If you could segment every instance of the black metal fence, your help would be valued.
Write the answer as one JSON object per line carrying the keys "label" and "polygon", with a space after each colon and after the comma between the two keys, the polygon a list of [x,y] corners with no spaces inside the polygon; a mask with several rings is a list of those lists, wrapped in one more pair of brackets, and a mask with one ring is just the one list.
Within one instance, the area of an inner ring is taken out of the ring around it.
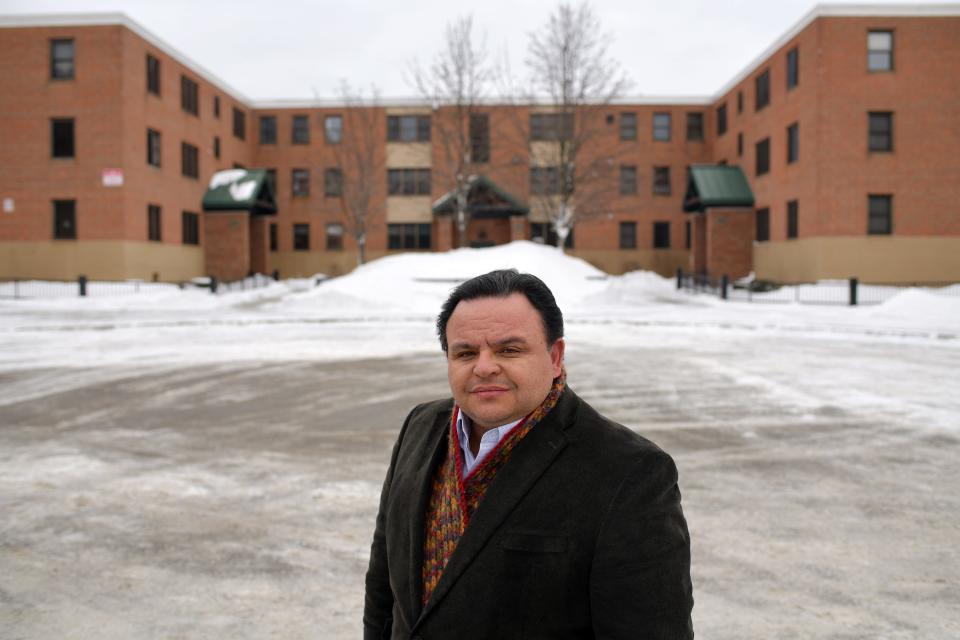
{"label": "black metal fence", "polygon": [[[856,277],[848,280],[824,281],[812,284],[780,285],[763,281],[735,282],[726,277],[712,278],[704,274],[688,273],[677,269],[677,288],[693,292],[710,294],[726,300],[760,303],[792,303],[851,306],[877,304],[884,302],[907,287],[901,286],[873,285],[862,284]],[[960,287],[951,287],[946,282],[942,286],[925,288],[941,294],[960,296]]]}
{"label": "black metal fence", "polygon": [[139,280],[112,281],[89,280],[84,276],[79,276],[76,281],[15,280],[0,282],[0,299],[42,299],[80,297],[100,297],[138,294],[142,292],[159,292],[165,290],[181,290],[187,288],[204,288],[215,294],[219,294],[263,288],[275,281],[278,277],[276,273],[271,276],[255,274],[241,280],[229,282],[221,282],[214,278],[200,278],[184,283],[158,283]]}

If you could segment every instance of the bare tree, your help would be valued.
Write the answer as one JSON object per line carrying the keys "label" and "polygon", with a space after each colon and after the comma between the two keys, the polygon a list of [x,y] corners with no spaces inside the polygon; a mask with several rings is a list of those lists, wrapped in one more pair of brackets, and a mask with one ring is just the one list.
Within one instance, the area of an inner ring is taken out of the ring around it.
{"label": "bare tree", "polygon": [[465,16],[447,25],[443,46],[426,71],[415,64],[412,75],[413,83],[420,95],[434,107],[433,128],[440,142],[442,157],[432,159],[433,179],[448,186],[455,195],[455,215],[459,246],[466,246],[469,215],[467,199],[471,177],[478,171],[478,165],[488,160],[475,146],[471,137],[473,117],[478,115],[478,107],[485,96],[492,78],[492,72],[488,62],[485,41],[474,36],[472,16]]}
{"label": "bare tree", "polygon": [[378,125],[383,120],[377,89],[372,89],[370,98],[366,98],[343,81],[339,91],[344,107],[338,130],[335,124],[331,124],[332,129],[325,129],[325,133],[332,144],[335,162],[334,174],[325,177],[335,182],[326,186],[331,194],[339,193],[342,217],[345,229],[354,239],[358,248],[358,264],[362,265],[366,259],[366,243],[368,234],[371,230],[371,221],[380,218],[379,213],[383,199],[377,196],[384,183],[383,176],[385,163],[381,148],[382,131]]}
{"label": "bare tree", "polygon": [[[604,154],[595,143],[604,126],[608,106],[628,88],[629,82],[618,63],[609,56],[607,47],[610,37],[602,32],[599,21],[588,4],[583,3],[576,7],[563,3],[558,6],[542,29],[531,34],[526,60],[530,93],[526,100],[531,106],[544,105],[546,113],[531,115],[530,158],[532,175],[531,184],[544,197],[532,198],[533,205],[544,210],[557,235],[557,244],[561,249],[576,222],[608,212],[617,186],[616,165],[611,154]],[[537,140],[553,144],[536,145]]]}

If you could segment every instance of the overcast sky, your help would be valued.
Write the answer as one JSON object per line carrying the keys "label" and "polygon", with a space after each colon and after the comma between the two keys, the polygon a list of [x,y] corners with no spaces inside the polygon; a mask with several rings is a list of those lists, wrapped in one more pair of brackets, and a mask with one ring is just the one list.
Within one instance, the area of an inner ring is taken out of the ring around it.
{"label": "overcast sky", "polygon": [[[477,31],[485,34],[491,57],[506,56],[515,75],[521,75],[529,33],[542,27],[557,2],[553,0],[457,0],[406,2],[379,0],[233,0],[226,2],[207,0],[0,0],[0,14],[25,13],[122,12],[245,96],[254,100],[334,98],[342,78],[359,87],[376,86],[383,97],[406,97],[416,95],[408,81],[410,65],[417,59],[427,64],[439,48],[446,24],[460,16],[472,14]],[[591,3],[611,41],[610,50],[632,80],[631,96],[698,96],[714,94],[816,5],[813,0],[598,0]]]}

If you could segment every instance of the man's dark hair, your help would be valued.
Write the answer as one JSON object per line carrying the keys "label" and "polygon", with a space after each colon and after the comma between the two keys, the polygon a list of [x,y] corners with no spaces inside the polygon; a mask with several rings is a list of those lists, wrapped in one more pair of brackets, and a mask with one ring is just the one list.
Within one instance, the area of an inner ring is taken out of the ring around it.
{"label": "man's dark hair", "polygon": [[507,297],[515,293],[523,294],[539,314],[543,322],[547,345],[551,346],[559,339],[563,337],[563,317],[552,293],[542,280],[531,274],[521,273],[514,269],[492,271],[463,282],[454,289],[442,306],[437,322],[437,330],[441,345],[444,352],[448,350],[446,331],[447,324],[458,302],[481,298],[498,297]]}

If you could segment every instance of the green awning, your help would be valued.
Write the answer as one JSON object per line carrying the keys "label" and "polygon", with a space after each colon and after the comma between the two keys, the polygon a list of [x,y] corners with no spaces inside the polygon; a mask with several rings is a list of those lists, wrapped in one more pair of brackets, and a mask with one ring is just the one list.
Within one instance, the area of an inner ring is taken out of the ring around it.
{"label": "green awning", "polygon": [[683,208],[684,212],[701,212],[710,207],[753,207],[754,197],[746,178],[739,167],[723,165],[694,165],[688,169],[688,181]]}
{"label": "green awning", "polygon": [[[529,214],[529,208],[521,201],[513,196],[491,180],[482,175],[475,175],[468,178],[467,209],[471,216],[479,218],[488,217],[507,217],[513,215],[525,215]],[[433,202],[432,210],[435,215],[450,214],[454,213],[456,209],[456,190],[452,190]]]}
{"label": "green awning", "polygon": [[275,214],[277,210],[272,185],[266,169],[231,169],[217,172],[211,179],[202,202],[203,211],[234,211],[245,210],[254,215],[266,215]]}

